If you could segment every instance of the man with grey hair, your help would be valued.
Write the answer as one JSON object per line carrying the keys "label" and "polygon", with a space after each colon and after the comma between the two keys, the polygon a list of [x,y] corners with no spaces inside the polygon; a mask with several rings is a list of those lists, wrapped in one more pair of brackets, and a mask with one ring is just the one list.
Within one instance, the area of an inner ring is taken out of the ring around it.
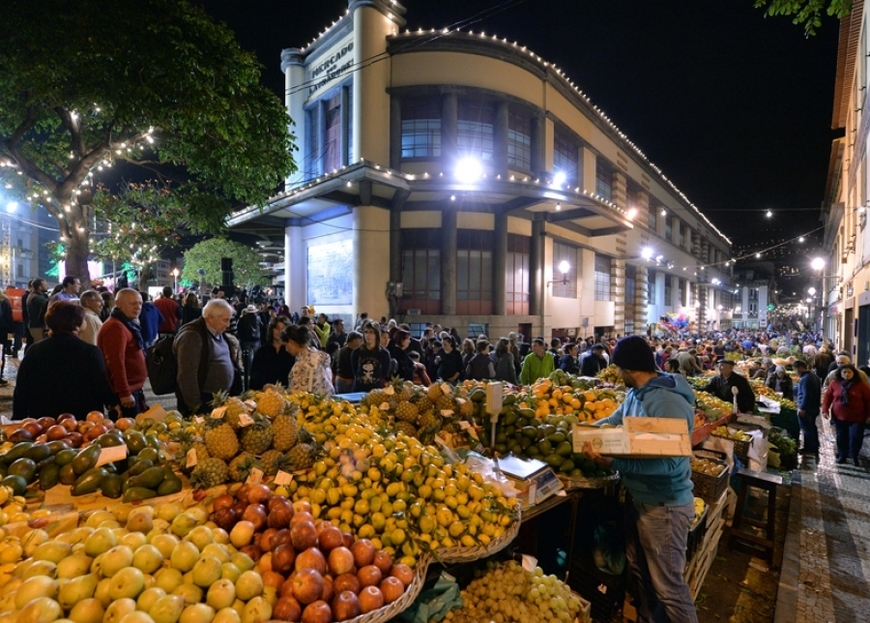
{"label": "man with grey hair", "polygon": [[212,299],[203,307],[202,317],[182,326],[174,340],[173,347],[178,366],[176,395],[178,402],[178,409],[184,416],[204,412],[214,393],[230,390],[237,372],[230,344],[225,333],[235,312],[231,305],[225,299]]}
{"label": "man with grey hair", "polygon": [[143,302],[141,294],[134,289],[126,288],[116,292],[116,305],[110,316],[102,326],[97,336],[97,345],[105,357],[107,378],[117,400],[113,406],[119,417],[134,417],[148,409],[143,388],[147,375],[145,356],[145,346],[139,322]]}
{"label": "man with grey hair", "polygon": [[97,334],[103,323],[99,315],[103,309],[104,303],[101,294],[94,290],[88,290],[81,294],[79,301],[85,312],[85,316],[84,329],[81,329],[78,334],[79,338],[93,345],[97,345]]}

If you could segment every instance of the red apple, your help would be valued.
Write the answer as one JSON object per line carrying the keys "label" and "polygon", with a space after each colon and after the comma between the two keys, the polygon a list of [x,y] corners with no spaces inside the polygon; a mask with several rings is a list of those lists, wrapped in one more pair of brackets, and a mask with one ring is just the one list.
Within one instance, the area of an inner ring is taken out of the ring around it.
{"label": "red apple", "polygon": [[383,596],[385,603],[389,604],[400,598],[404,592],[405,586],[400,579],[392,576],[383,579],[379,587]]}
{"label": "red apple", "polygon": [[367,586],[360,592],[359,599],[362,613],[365,614],[378,609],[384,605],[384,597],[380,590],[377,586]]}
{"label": "red apple", "polygon": [[281,596],[277,601],[273,609],[272,618],[276,620],[285,621],[300,621],[302,614],[302,609],[300,604],[293,596]]}
{"label": "red apple", "polygon": [[286,574],[293,570],[295,561],[297,557],[295,551],[291,545],[287,544],[282,544],[275,547],[272,553],[272,569],[282,574]]}
{"label": "red apple", "polygon": [[373,564],[380,570],[383,575],[388,575],[393,565],[392,557],[386,551],[379,551],[375,553]]}
{"label": "red apple", "polygon": [[330,603],[334,596],[334,583],[330,575],[324,575],[324,586],[322,596],[322,600]]}
{"label": "red apple", "polygon": [[369,565],[360,569],[357,573],[360,583],[363,588],[370,586],[378,586],[383,579],[383,575],[379,568],[374,565]]}
{"label": "red apple", "polygon": [[[303,551],[315,545],[317,541],[316,529],[312,521],[302,520],[293,524],[290,530],[291,543],[297,551]],[[294,516],[294,521],[299,515]]]}
{"label": "red apple", "polygon": [[357,595],[350,591],[343,591],[334,597],[332,601],[332,610],[335,620],[342,621],[353,618],[361,614],[361,607]]}
{"label": "red apple", "polygon": [[323,601],[316,601],[316,602],[309,604],[303,611],[301,619],[302,623],[331,623],[333,619],[331,608],[327,602]]}
{"label": "red apple", "polygon": [[297,555],[293,565],[297,571],[304,569],[315,569],[322,575],[327,573],[327,562],[320,550],[315,547],[310,547]]}
{"label": "red apple", "polygon": [[372,542],[367,539],[360,539],[353,543],[349,550],[353,553],[354,560],[357,567],[361,568],[368,565],[373,564],[376,550]]}
{"label": "red apple", "polygon": [[390,572],[390,576],[395,577],[400,580],[405,587],[407,587],[413,582],[414,576],[414,571],[407,565],[402,563],[398,563],[393,566]]}
{"label": "red apple", "polygon": [[297,571],[293,579],[293,595],[301,604],[310,604],[320,599],[323,591],[323,578],[321,574],[314,569],[303,569]]}
{"label": "red apple", "polygon": [[362,587],[358,578],[355,573],[347,573],[336,577],[334,581],[334,589],[337,594],[345,591],[352,591],[355,595],[359,593]]}
{"label": "red apple", "polygon": [[320,549],[325,553],[328,553],[335,548],[343,545],[343,538],[340,530],[328,522],[321,522],[318,526],[323,526],[318,536],[318,541]]}
{"label": "red apple", "polygon": [[355,562],[353,553],[347,548],[341,546],[333,549],[329,552],[328,563],[330,573],[334,576],[338,576],[349,572],[354,568]]}

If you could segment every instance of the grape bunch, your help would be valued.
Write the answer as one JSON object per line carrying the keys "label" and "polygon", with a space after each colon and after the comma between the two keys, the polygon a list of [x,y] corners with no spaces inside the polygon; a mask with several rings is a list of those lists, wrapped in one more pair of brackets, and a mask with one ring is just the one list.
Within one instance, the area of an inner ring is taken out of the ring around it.
{"label": "grape bunch", "polygon": [[462,593],[463,608],[451,610],[443,620],[455,623],[478,623],[482,621],[491,621],[495,623],[538,623],[542,621],[553,621],[569,622],[574,620],[580,609],[580,598],[571,592],[569,587],[553,575],[545,575],[539,566],[532,572],[527,571],[517,562],[512,561],[502,565],[488,561],[485,570],[475,572],[477,576]]}

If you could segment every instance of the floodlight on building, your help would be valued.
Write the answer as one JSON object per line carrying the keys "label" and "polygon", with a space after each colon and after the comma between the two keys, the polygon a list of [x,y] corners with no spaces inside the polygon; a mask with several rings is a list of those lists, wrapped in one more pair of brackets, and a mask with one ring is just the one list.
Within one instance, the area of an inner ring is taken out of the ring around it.
{"label": "floodlight on building", "polygon": [[629,220],[633,220],[637,215],[637,209],[633,207],[629,209],[627,213],[627,217]]}
{"label": "floodlight on building", "polygon": [[653,257],[653,249],[650,247],[644,247],[641,251],[641,255],[642,259],[649,260]]}
{"label": "floodlight on building", "polygon": [[810,287],[808,290],[808,294],[813,297],[816,293],[816,289],[814,287]]}
{"label": "floodlight on building", "polygon": [[562,275],[566,275],[570,270],[570,264],[565,260],[563,260],[559,263],[558,268],[559,270]]}
{"label": "floodlight on building", "polygon": [[10,201],[6,204],[5,208],[7,213],[11,214],[17,211],[18,207],[18,202],[16,201]]}
{"label": "floodlight on building", "polygon": [[554,175],[552,183],[552,186],[560,188],[567,181],[567,177],[565,173],[561,171],[557,171]]}
{"label": "floodlight on building", "polygon": [[772,211],[771,210],[767,210],[765,215],[767,218],[771,218],[773,215]]}
{"label": "floodlight on building", "polygon": [[666,216],[667,214],[667,210],[664,208],[662,208],[661,213],[662,216]]}
{"label": "floodlight on building", "polygon": [[801,244],[802,243],[805,241],[805,237],[804,236],[800,236],[798,240]]}
{"label": "floodlight on building", "polygon": [[469,157],[464,157],[458,161],[455,170],[455,175],[458,180],[462,182],[474,182],[479,180],[483,175],[483,169],[482,165],[477,159]]}
{"label": "floodlight on building", "polygon": [[812,260],[811,265],[813,269],[818,271],[823,269],[825,265],[825,261],[822,257],[817,257]]}

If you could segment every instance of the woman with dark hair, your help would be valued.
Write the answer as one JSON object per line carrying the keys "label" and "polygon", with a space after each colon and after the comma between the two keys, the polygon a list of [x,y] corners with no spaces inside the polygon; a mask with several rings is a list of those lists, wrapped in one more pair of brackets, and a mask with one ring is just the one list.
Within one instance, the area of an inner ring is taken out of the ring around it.
{"label": "woman with dark hair", "polygon": [[463,369],[465,369],[470,361],[476,354],[476,346],[474,341],[470,338],[466,338],[462,341],[461,354],[463,365]]}
{"label": "woman with dark hair", "polygon": [[100,293],[104,304],[100,314],[100,319],[103,323],[110,317],[111,313],[115,306],[115,298],[113,293],[107,290]]}
{"label": "woman with dark hair", "polygon": [[832,419],[836,430],[837,456],[837,464],[845,464],[848,458],[852,458],[855,465],[859,465],[859,457],[863,442],[864,431],[868,417],[870,417],[870,385],[862,381],[854,365],[846,364],[836,370],[834,379],[830,383],[825,392],[822,404],[823,417]]}
{"label": "woman with dark hair", "polygon": [[328,397],[334,393],[333,376],[331,368],[331,360],[329,355],[311,345],[314,338],[313,332],[306,326],[292,324],[285,327],[281,334],[282,339],[288,352],[296,359],[289,375],[288,390],[292,392],[301,391]]}
{"label": "woman with dark hair", "polygon": [[508,338],[500,338],[496,344],[495,353],[495,380],[502,381],[516,385],[517,381],[516,368],[513,354],[511,348],[510,342]]}
{"label": "woman with dark hair", "polygon": [[460,380],[463,367],[462,357],[457,348],[457,342],[451,335],[445,334],[442,338],[442,349],[436,358],[436,363],[438,364],[437,377],[445,382],[455,383]]}
{"label": "woman with dark hair", "polygon": [[381,346],[381,329],[378,323],[368,320],[363,326],[363,344],[351,353],[351,365],[354,372],[353,392],[367,392],[385,387],[390,381],[391,356],[388,350]]}
{"label": "woman with dark hair", "polygon": [[63,413],[71,413],[82,420],[91,411],[103,412],[104,405],[112,394],[107,381],[104,358],[99,348],[80,339],[77,334],[84,323],[85,311],[79,304],[65,301],[57,301],[46,312],[46,323],[50,332],[49,337],[28,347],[26,356],[19,365],[13,400],[13,418],[18,420],[30,417],[57,416]]}
{"label": "woman with dark hair", "polygon": [[408,331],[401,329],[396,329],[393,333],[388,350],[392,359],[396,361],[396,375],[400,377],[404,380],[413,381],[414,367],[413,361],[410,359],[408,349],[411,342],[411,336]]}
{"label": "woman with dark hair", "polygon": [[181,324],[183,325],[202,317],[202,311],[199,299],[195,293],[190,292],[183,298],[182,309],[182,319]]}
{"label": "woman with dark hair", "polygon": [[255,352],[251,366],[250,379],[250,389],[260,390],[267,384],[276,384],[286,385],[296,359],[288,352],[281,338],[284,328],[290,324],[290,320],[285,316],[276,316],[269,324],[266,330],[266,343]]}

